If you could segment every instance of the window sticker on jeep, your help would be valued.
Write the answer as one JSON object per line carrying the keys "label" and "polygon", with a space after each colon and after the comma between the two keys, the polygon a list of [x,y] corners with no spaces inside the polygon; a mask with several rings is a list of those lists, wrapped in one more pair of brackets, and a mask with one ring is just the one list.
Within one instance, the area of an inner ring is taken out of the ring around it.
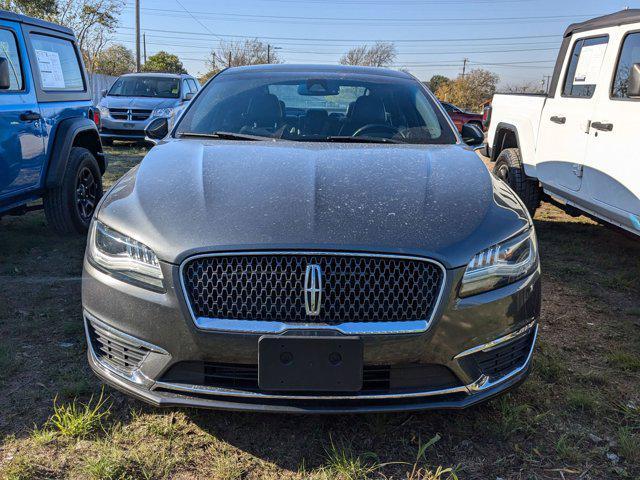
{"label": "window sticker on jeep", "polygon": [[594,45],[584,45],[581,50],[574,77],[574,83],[585,84],[596,84],[597,82],[607,46],[606,42]]}
{"label": "window sticker on jeep", "polygon": [[65,89],[65,82],[58,52],[35,49],[41,78],[42,88]]}

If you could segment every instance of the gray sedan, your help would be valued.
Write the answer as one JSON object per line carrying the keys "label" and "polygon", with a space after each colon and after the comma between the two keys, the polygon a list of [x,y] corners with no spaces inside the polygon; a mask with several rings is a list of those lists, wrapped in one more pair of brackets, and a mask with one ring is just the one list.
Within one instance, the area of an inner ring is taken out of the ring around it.
{"label": "gray sedan", "polygon": [[[484,140],[477,128],[465,125],[461,137],[433,95],[417,80],[404,72],[358,67],[279,65],[227,69],[208,83],[156,147],[105,195],[93,219],[84,264],[82,298],[90,365],[102,380],[137,398],[156,405],[264,411],[336,413],[467,407],[487,400],[521,383],[530,369],[540,313],[540,269],[535,229],[524,205],[506,184],[490,175],[472,149]],[[166,121],[160,120],[146,133],[158,137],[167,133]]]}

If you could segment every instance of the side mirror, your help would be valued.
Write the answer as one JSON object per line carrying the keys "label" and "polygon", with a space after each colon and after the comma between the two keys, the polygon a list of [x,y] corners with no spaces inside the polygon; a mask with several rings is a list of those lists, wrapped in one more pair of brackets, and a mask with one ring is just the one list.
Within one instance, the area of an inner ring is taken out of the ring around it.
{"label": "side mirror", "polygon": [[9,89],[11,85],[10,83],[10,79],[9,64],[7,59],[3,57],[0,57],[0,90],[5,90]]}
{"label": "side mirror", "polygon": [[468,123],[463,125],[461,133],[464,143],[470,146],[481,146],[484,142],[484,133],[475,125]]}
{"label": "side mirror", "polygon": [[168,118],[158,118],[149,123],[149,124],[145,129],[145,136],[154,141],[160,140],[168,135],[169,126],[168,125]]}
{"label": "side mirror", "polygon": [[107,89],[103,89],[102,91],[101,89],[101,96],[104,97],[107,95]]}
{"label": "side mirror", "polygon": [[186,92],[184,96],[184,101],[189,101],[194,97],[194,93],[192,92]]}
{"label": "side mirror", "polygon": [[627,93],[628,97],[640,97],[640,63],[635,63],[630,69],[628,82]]}

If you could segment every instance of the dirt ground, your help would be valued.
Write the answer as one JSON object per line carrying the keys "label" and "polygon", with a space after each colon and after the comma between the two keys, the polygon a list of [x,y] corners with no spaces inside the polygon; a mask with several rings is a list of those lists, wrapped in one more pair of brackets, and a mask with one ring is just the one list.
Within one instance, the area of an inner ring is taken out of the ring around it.
{"label": "dirt ground", "polygon": [[[583,479],[640,478],[640,241],[581,217],[573,218],[545,203],[535,217],[543,271],[543,306],[539,344],[536,348],[533,374],[519,389],[491,403],[465,411],[330,417],[229,413],[184,409],[158,410],[145,405],[102,385],[88,368],[80,311],[80,279],[84,238],[58,238],[46,228],[42,213],[0,220],[0,478],[189,479],[335,478],[456,479]],[[109,149],[110,167],[105,181],[109,184],[142,159],[145,149],[119,146]]]}

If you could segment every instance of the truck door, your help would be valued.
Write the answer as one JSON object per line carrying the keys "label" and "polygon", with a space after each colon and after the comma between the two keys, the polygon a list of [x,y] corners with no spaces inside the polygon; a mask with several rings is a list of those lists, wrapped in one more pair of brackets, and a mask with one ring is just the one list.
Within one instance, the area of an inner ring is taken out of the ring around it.
{"label": "truck door", "polygon": [[0,57],[5,58],[9,68],[10,85],[8,89],[0,89],[0,204],[10,205],[10,201],[39,188],[41,176],[45,165],[44,140],[39,108],[33,86],[28,75],[28,67],[25,46],[21,33],[21,28],[17,23],[0,20]]}
{"label": "truck door", "polygon": [[599,74],[608,44],[608,35],[574,38],[568,56],[565,60],[556,95],[548,99],[542,113],[537,155],[537,175],[547,189],[560,192],[569,193],[568,197],[580,197],[577,193],[581,189],[583,174],[583,164],[587,148],[589,124],[595,105],[593,97],[596,88]]}
{"label": "truck door", "polygon": [[631,31],[626,27],[617,27],[617,32],[612,34],[611,48],[618,50],[608,55],[608,65],[603,70],[602,78],[603,90],[597,93],[597,103],[592,118],[584,172],[584,187],[590,198],[590,207],[596,213],[637,233],[640,232],[640,156],[637,139],[640,133],[640,97],[630,97],[628,91],[632,69],[640,63],[640,31]]}

